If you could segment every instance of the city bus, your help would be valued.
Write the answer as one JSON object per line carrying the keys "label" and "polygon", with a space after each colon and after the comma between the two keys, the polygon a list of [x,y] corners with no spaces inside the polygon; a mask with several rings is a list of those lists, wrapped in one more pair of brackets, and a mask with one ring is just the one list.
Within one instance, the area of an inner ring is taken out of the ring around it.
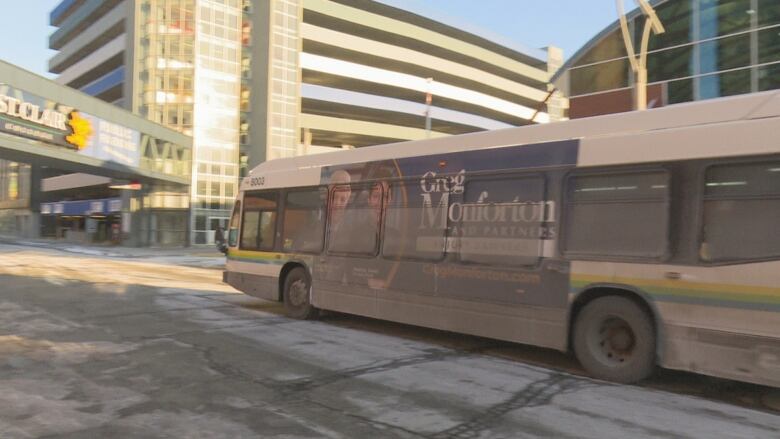
{"label": "city bus", "polygon": [[288,316],[306,320],[328,310],[572,352],[587,372],[597,378],[627,384],[645,379],[657,366],[780,387],[780,235],[776,228],[780,220],[780,92],[766,92],[649,110],[268,161],[257,166],[242,181],[223,247],[227,257],[224,281],[246,294],[282,303]]}

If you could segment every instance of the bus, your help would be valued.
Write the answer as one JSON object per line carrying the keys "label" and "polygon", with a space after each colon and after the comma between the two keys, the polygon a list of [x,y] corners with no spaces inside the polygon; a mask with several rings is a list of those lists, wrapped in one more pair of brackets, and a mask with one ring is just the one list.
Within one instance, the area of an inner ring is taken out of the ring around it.
{"label": "bus", "polygon": [[328,310],[572,352],[587,372],[598,379],[630,384],[648,377],[658,366],[765,385],[780,386],[780,232],[780,104],[780,92],[766,92],[634,112],[274,160],[260,164],[243,179],[226,234],[224,281],[246,294],[282,303],[288,316],[306,320]]}

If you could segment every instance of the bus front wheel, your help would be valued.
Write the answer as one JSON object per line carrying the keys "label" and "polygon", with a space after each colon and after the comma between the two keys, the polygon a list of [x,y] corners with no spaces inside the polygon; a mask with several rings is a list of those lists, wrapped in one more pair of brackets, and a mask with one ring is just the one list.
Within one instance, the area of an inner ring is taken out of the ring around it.
{"label": "bus front wheel", "polygon": [[311,304],[311,295],[310,297],[311,284],[308,276],[305,270],[301,266],[291,270],[285,278],[283,293],[283,302],[286,313],[288,317],[305,320],[317,318],[319,310]]}
{"label": "bus front wheel", "polygon": [[633,300],[617,296],[606,296],[594,300],[585,305],[577,317],[574,328],[574,350],[577,358],[584,368],[595,378],[622,383],[634,383],[650,376],[655,366],[656,339],[652,320],[648,313]]}

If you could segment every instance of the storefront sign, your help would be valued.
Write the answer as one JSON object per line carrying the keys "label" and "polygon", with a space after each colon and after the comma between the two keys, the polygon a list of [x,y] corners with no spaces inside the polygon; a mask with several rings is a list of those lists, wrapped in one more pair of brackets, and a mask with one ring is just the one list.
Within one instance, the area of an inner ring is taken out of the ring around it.
{"label": "storefront sign", "polygon": [[122,206],[122,202],[121,199],[110,199],[109,201],[108,199],[108,203],[109,209],[108,207],[109,212],[117,212],[121,211]]}
{"label": "storefront sign", "polygon": [[74,149],[79,149],[76,145],[68,141],[67,137],[74,133],[69,124],[69,115],[72,110],[40,97],[6,86],[0,86],[0,131],[23,137],[34,139]]}
{"label": "storefront sign", "polygon": [[64,132],[68,130],[66,125],[67,115],[52,109],[43,109],[38,105],[0,94],[0,113],[12,117],[18,118],[42,126],[56,129]]}
{"label": "storefront sign", "polygon": [[92,201],[90,202],[90,206],[88,212],[93,213],[103,213],[104,209],[104,204],[102,200],[98,200],[96,201]]}
{"label": "storefront sign", "polygon": [[84,155],[133,167],[140,166],[140,132],[80,111],[15,88],[0,83],[0,131],[11,134],[73,149]]}
{"label": "storefront sign", "polygon": [[117,213],[121,211],[122,203],[120,198],[109,198],[109,199],[66,201],[49,203],[41,203],[40,208],[41,215],[65,215],[78,216],[105,215]]}
{"label": "storefront sign", "polygon": [[90,123],[94,132],[87,142],[81,153],[92,157],[125,165],[135,167],[139,166],[140,160],[140,144],[141,134],[137,131],[99,118],[82,112],[81,116]]}

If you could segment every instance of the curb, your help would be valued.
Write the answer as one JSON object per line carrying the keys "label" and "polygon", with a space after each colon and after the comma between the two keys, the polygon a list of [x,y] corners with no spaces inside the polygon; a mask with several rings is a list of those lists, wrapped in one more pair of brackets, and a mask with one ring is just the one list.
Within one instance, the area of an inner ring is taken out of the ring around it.
{"label": "curb", "polygon": [[205,248],[197,248],[190,251],[186,248],[141,248],[114,246],[94,246],[64,242],[27,239],[5,236],[0,236],[0,244],[4,244],[39,249],[46,249],[80,255],[136,260],[150,258],[214,258],[225,257],[215,250],[211,251]]}

